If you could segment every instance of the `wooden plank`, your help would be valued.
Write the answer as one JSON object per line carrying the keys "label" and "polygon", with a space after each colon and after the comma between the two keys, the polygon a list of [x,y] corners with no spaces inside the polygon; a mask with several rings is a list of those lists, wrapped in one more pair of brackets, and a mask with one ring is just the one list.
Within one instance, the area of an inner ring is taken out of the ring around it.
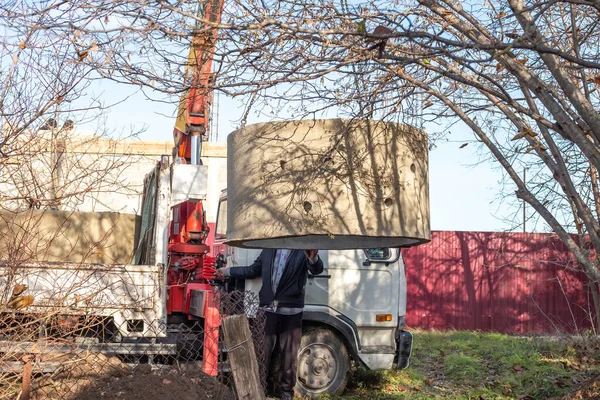
{"label": "wooden plank", "polygon": [[265,396],[260,379],[259,369],[254,346],[247,318],[245,314],[226,316],[222,321],[222,326],[225,342],[227,346],[229,359],[231,367],[238,399],[259,400],[264,400]]}
{"label": "wooden plank", "polygon": [[177,352],[177,344],[127,343],[107,343],[86,345],[84,344],[64,344],[48,342],[26,342],[0,341],[0,353],[7,353],[12,354],[19,353],[42,354],[69,354],[86,351],[100,353],[108,355],[118,354],[131,355],[145,355],[149,354],[156,355],[175,355]]}
{"label": "wooden plank", "polygon": [[[39,363],[37,362],[31,366],[31,373],[37,374],[44,373],[50,373],[54,372],[64,365],[64,363],[58,362],[43,362]],[[26,364],[21,361],[2,361],[0,364],[0,372],[5,373],[24,374]]]}

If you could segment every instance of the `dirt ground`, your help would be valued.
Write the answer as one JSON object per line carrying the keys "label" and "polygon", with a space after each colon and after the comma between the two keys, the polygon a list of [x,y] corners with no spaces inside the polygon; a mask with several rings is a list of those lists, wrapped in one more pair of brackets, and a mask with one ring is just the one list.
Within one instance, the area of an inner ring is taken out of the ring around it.
{"label": "dirt ground", "polygon": [[576,389],[572,392],[559,398],[561,400],[579,400],[600,399],[600,376],[596,376],[587,381],[583,383]]}
{"label": "dirt ground", "polygon": [[38,382],[38,386],[33,393],[33,399],[98,400],[104,400],[108,399],[123,400],[235,400],[235,396],[229,388],[221,383],[214,377],[209,376],[200,371],[198,366],[187,365],[173,366],[169,368],[153,369],[147,364],[142,364],[134,368],[122,363],[114,357],[107,358],[97,353],[71,364],[64,372],[42,380]]}
{"label": "dirt ground", "polygon": [[214,378],[199,372],[182,372],[175,369],[168,370],[150,371],[146,369],[135,369],[132,375],[100,381],[86,388],[73,398],[79,400],[113,399],[126,400],[140,399],[149,400],[206,400],[211,399],[236,400],[230,389],[223,385]]}

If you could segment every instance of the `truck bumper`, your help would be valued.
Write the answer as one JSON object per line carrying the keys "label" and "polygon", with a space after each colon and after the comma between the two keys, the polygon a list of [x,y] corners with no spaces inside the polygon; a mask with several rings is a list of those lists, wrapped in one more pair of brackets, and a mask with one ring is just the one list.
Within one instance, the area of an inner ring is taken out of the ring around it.
{"label": "truck bumper", "polygon": [[396,369],[406,369],[409,365],[409,361],[412,349],[412,344],[413,336],[410,332],[402,330],[398,330],[396,333],[396,354],[394,360],[395,365],[396,363]]}

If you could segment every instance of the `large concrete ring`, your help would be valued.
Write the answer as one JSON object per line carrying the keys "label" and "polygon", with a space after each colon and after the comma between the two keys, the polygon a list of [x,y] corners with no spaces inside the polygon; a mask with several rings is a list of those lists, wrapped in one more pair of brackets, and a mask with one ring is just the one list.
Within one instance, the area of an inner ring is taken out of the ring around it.
{"label": "large concrete ring", "polygon": [[428,146],[426,133],[406,125],[373,121],[331,119],[276,122],[251,125],[230,134],[228,138],[228,189],[227,244],[235,246],[250,248],[339,249],[413,246],[430,241],[428,175]]}

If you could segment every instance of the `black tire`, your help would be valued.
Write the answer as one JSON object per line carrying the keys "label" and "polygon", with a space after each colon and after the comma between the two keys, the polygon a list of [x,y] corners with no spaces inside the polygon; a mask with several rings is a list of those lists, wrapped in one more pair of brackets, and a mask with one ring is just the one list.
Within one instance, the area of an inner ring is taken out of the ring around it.
{"label": "black tire", "polygon": [[303,334],[298,355],[296,391],[303,396],[315,397],[322,394],[338,395],[343,393],[349,380],[350,372],[350,359],[347,349],[338,336],[328,329],[310,329]]}

